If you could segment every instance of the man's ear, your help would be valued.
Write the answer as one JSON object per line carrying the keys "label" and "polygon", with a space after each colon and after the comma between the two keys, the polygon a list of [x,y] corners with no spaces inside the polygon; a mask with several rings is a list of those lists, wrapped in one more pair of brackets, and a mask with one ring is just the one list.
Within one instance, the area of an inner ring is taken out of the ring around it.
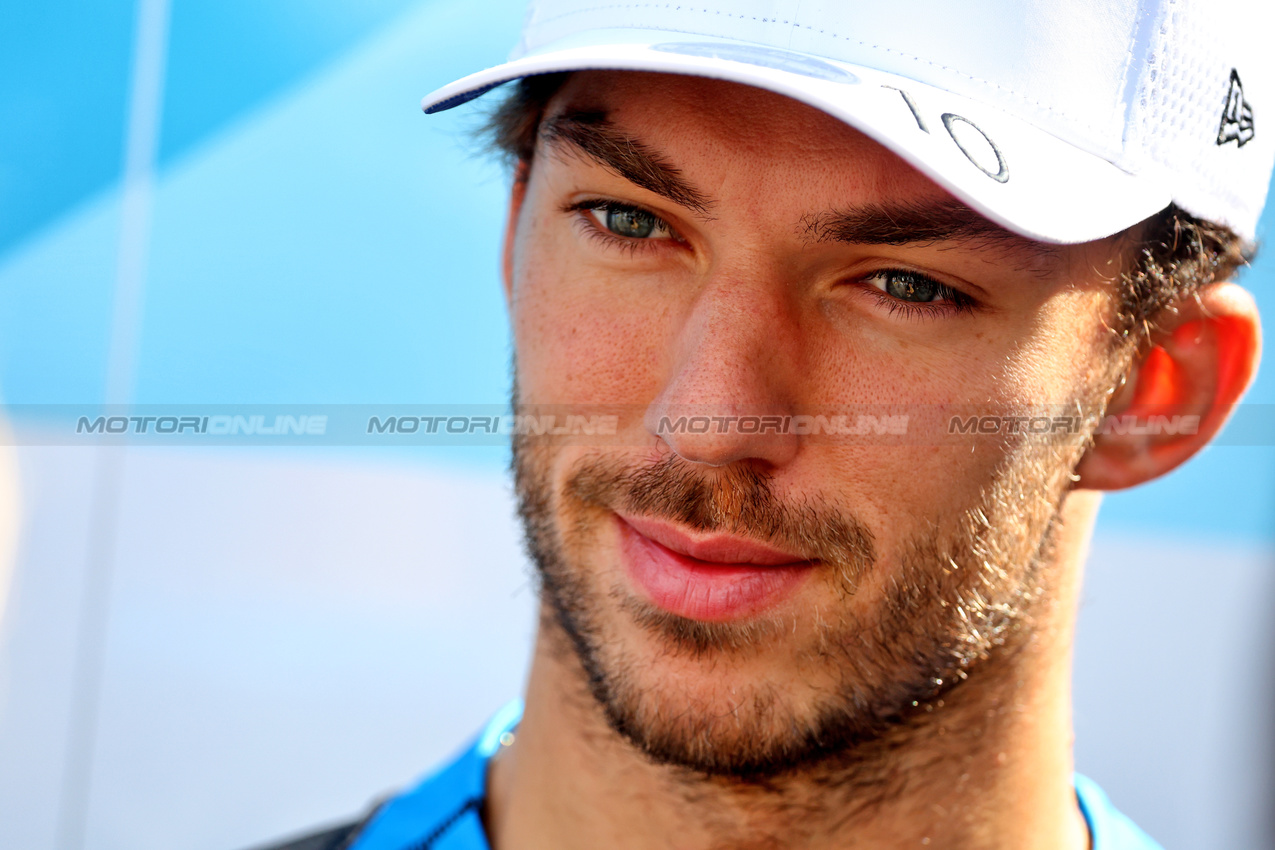
{"label": "man's ear", "polygon": [[512,309],[512,293],[514,274],[513,265],[518,223],[528,184],[530,165],[526,160],[520,160],[516,166],[509,200],[502,252],[502,281],[508,309]]}
{"label": "man's ear", "polygon": [[1123,489],[1160,477],[1193,456],[1218,433],[1254,375],[1260,352],[1260,326],[1256,306],[1250,294],[1234,283],[1224,282],[1207,286],[1195,297],[1184,299],[1151,336],[1150,347],[1136,358],[1121,389],[1117,392],[1088,452],[1077,466],[1076,488],[1103,490]]}

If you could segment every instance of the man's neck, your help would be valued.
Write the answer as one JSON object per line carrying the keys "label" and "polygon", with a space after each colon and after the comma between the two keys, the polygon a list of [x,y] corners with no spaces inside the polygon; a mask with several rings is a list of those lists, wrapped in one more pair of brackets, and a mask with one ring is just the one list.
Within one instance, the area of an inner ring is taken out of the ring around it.
{"label": "man's neck", "polygon": [[756,784],[713,778],[654,763],[609,728],[566,641],[547,619],[541,627],[516,743],[493,762],[489,775],[488,830],[494,850],[572,850],[576,848],[785,848],[879,850],[898,848],[1081,850],[1088,842],[1072,784],[1070,693],[1070,656],[1077,584],[1097,498],[1073,493],[1063,512],[1063,527],[1055,551],[1052,600],[1038,615],[1031,639],[1013,652],[996,658],[907,724],[839,766],[826,764],[807,773]]}

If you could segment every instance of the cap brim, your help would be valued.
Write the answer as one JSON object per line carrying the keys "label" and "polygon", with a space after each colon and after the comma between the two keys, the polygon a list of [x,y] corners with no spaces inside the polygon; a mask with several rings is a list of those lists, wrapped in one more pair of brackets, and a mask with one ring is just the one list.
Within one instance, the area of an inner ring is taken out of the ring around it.
{"label": "cap brim", "polygon": [[1110,236],[1146,218],[1170,204],[1170,192],[1155,179],[1128,174],[1100,156],[1084,151],[1029,123],[982,102],[878,70],[764,46],[673,32],[626,29],[588,32],[446,85],[422,99],[422,108],[430,114],[463,104],[506,82],[537,74],[584,70],[636,70],[695,75],[756,86],[806,103],[846,122],[894,152],[978,212],[1011,231],[1042,242],[1072,244]]}

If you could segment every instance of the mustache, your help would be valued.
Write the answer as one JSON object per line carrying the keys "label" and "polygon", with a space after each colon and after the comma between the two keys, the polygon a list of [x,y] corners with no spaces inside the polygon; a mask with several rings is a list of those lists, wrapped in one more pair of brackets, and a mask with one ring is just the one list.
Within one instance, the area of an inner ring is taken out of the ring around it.
{"label": "mustache", "polygon": [[739,463],[703,472],[672,453],[651,465],[635,467],[615,458],[587,458],[568,476],[563,495],[589,507],[619,509],[632,514],[675,522],[699,532],[721,532],[759,539],[840,569],[847,578],[856,578],[878,560],[871,530],[845,509],[835,508],[819,495],[804,496],[795,502],[782,500],[775,494],[772,477],[754,466]]}

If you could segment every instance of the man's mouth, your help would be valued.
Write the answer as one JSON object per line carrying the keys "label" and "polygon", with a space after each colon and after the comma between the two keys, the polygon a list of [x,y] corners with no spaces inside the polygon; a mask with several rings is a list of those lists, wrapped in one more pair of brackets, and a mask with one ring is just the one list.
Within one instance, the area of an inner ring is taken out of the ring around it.
{"label": "man's mouth", "polygon": [[752,539],[726,533],[694,533],[662,520],[617,514],[621,556],[627,575],[656,606],[672,614],[699,621],[718,622],[740,620],[760,613],[784,600],[808,575],[816,562]]}

